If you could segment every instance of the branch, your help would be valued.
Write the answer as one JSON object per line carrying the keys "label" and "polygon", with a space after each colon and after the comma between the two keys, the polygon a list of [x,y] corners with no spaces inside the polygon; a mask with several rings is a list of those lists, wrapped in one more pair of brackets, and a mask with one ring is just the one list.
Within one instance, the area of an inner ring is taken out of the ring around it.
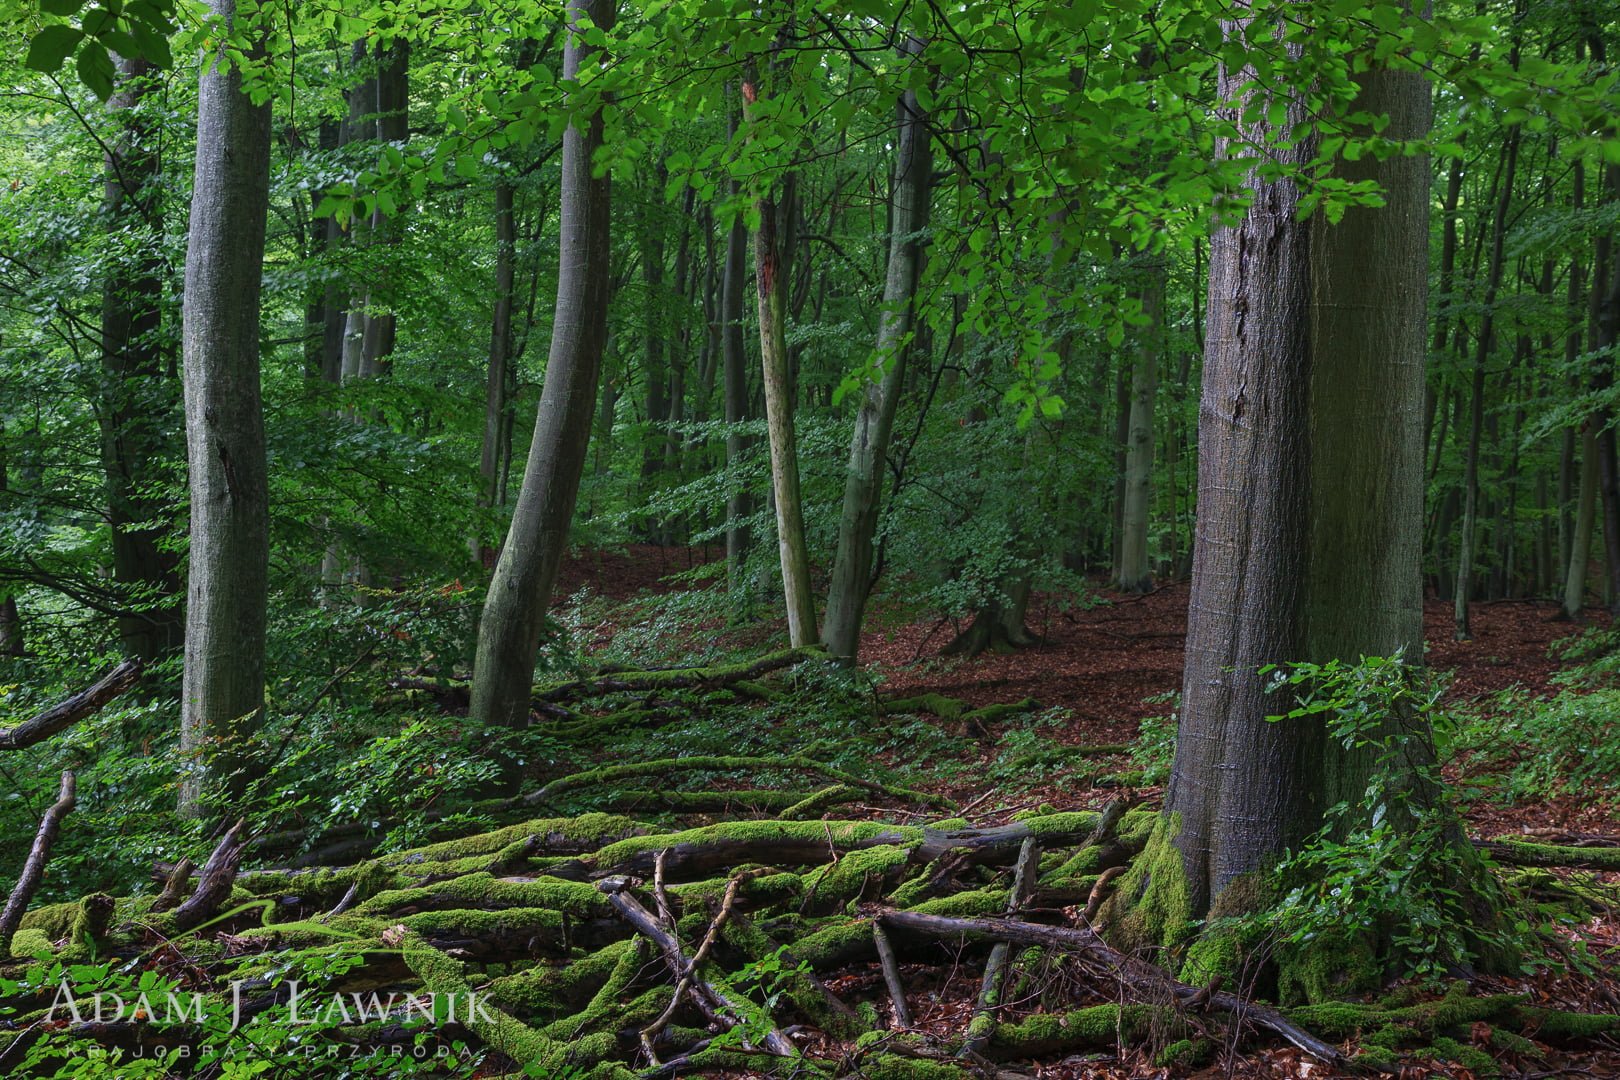
{"label": "branch", "polygon": [[4,955],[30,901],[40,885],[51,848],[60,831],[62,819],[73,810],[76,800],[76,784],[74,772],[63,771],[58,799],[44,814],[35,839],[18,880],[0,917],[0,955]]}
{"label": "branch", "polygon": [[47,709],[14,728],[0,730],[0,750],[17,750],[36,744],[94,713],[135,685],[142,670],[141,661],[132,658],[123,662],[92,686]]}

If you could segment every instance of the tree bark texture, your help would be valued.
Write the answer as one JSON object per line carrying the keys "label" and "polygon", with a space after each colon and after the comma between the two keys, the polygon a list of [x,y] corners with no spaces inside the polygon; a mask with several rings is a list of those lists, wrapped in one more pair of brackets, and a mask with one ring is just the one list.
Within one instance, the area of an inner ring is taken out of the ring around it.
{"label": "tree bark texture", "polygon": [[[1258,869],[1317,829],[1328,806],[1361,793],[1368,762],[1343,752],[1313,720],[1267,722],[1288,705],[1267,692],[1263,664],[1394,654],[1421,661],[1420,548],[1422,504],[1421,413],[1425,340],[1429,178],[1424,156],[1375,160],[1339,164],[1338,176],[1378,179],[1388,204],[1383,208],[1351,208],[1336,226],[1319,213],[1300,223],[1295,184],[1250,177],[1252,202],[1243,220],[1216,233],[1211,252],[1208,334],[1201,406],[1198,513],[1181,722],[1166,811],[1181,818],[1178,837],[1195,917],[1238,875]],[[1430,111],[1428,87],[1417,74],[1376,70],[1362,75],[1355,109],[1390,115],[1387,137],[1416,140],[1428,132]],[[1233,101],[1252,72],[1222,70],[1221,96]],[[1275,151],[1300,166],[1315,154],[1314,138]],[[1248,142],[1262,143],[1271,133],[1232,114]],[[1238,21],[1229,33],[1270,33],[1270,26]],[[1288,106],[1290,127],[1304,119],[1297,105]]]}
{"label": "tree bark texture", "polygon": [[[267,598],[268,494],[259,366],[260,295],[268,200],[271,105],[255,105],[243,90],[241,70],[228,66],[223,51],[206,60],[200,83],[196,163],[185,271],[182,350],[191,507],[188,594],[181,706],[181,748],[194,761],[181,786],[181,812],[200,814],[204,796],[228,801],[246,783],[248,763],[240,757],[243,744],[263,713]],[[211,11],[230,27],[236,20],[235,0],[211,0]]]}

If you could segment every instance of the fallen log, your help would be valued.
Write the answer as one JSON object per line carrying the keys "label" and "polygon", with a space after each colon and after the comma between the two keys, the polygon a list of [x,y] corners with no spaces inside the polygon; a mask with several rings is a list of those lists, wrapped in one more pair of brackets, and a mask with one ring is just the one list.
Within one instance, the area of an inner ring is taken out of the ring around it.
{"label": "fallen log", "polygon": [[1162,968],[1119,952],[1090,930],[1030,923],[1012,919],[955,918],[904,911],[885,911],[879,918],[890,928],[945,937],[972,936],[1084,954],[1097,961],[1119,981],[1149,1001],[1167,992],[1181,1005],[1202,998],[1212,1007],[1231,1014],[1234,1018],[1279,1035],[1304,1052],[1335,1067],[1347,1067],[1350,1061],[1338,1048],[1299,1028],[1275,1009],[1242,998],[1233,993],[1192,986],[1178,981]]}
{"label": "fallen log", "polygon": [[1620,871],[1620,847],[1568,846],[1534,843],[1499,837],[1493,840],[1475,841],[1476,847],[1486,852],[1497,862],[1517,866],[1579,869],[1605,871]]}
{"label": "fallen log", "polygon": [[93,714],[135,685],[142,670],[142,663],[135,658],[124,661],[90,687],[75,694],[54,705],[14,728],[0,730],[0,750],[16,750],[36,744]]}

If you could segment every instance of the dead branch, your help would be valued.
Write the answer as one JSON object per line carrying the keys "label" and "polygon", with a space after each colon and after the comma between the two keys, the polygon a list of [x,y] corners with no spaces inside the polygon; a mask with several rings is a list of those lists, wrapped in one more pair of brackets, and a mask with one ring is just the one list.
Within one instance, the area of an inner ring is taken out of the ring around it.
{"label": "dead branch", "polygon": [[76,779],[72,771],[63,771],[58,799],[44,814],[34,841],[17,882],[0,917],[0,955],[5,955],[29,902],[40,885],[51,849],[60,831],[63,818],[74,809],[76,801]]}
{"label": "dead branch", "polygon": [[90,687],[73,695],[43,711],[14,728],[0,730],[0,750],[16,750],[36,744],[93,714],[135,685],[142,670],[142,663],[135,658],[124,661]]}
{"label": "dead branch", "polygon": [[[1036,924],[1012,919],[952,918],[905,911],[887,911],[880,917],[888,927],[938,936],[976,936],[1085,954],[1103,964],[1123,985],[1143,995],[1157,995],[1168,989],[1178,1003],[1187,1003],[1205,993],[1205,989],[1178,982],[1168,972],[1146,961],[1129,957],[1108,945],[1091,930]],[[1308,1054],[1338,1068],[1348,1065],[1348,1059],[1335,1047],[1299,1028],[1276,1010],[1241,998],[1229,992],[1219,991],[1208,995],[1208,1005],[1278,1035]]]}
{"label": "dead branch", "polygon": [[248,842],[245,832],[245,820],[239,820],[221,839],[204,865],[198,877],[198,884],[192,896],[174,911],[175,927],[182,932],[195,928],[210,919],[230,894]]}

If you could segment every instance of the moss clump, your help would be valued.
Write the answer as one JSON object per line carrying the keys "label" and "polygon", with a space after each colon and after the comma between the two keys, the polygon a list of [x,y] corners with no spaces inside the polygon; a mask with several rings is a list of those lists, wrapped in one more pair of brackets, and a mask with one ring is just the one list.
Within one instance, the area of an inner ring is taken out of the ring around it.
{"label": "moss clump", "polygon": [[869,888],[878,887],[887,879],[898,874],[910,862],[911,848],[894,845],[879,845],[872,847],[846,852],[836,861],[819,867],[805,874],[803,879],[805,895],[821,907],[838,906],[861,897]]}
{"label": "moss clump", "polygon": [[1365,934],[1324,937],[1281,951],[1277,961],[1277,1000],[1284,1005],[1328,1002],[1376,990],[1383,979],[1383,968],[1377,957],[1372,936]]}
{"label": "moss clump", "polygon": [[972,917],[1004,914],[1007,905],[1008,889],[1003,885],[945,895],[915,904],[909,909],[921,913],[952,917]]}
{"label": "moss clump", "polygon": [[19,923],[19,930],[27,930],[36,929],[42,931],[50,941],[55,942],[68,938],[79,913],[79,903],[74,901],[40,907],[26,912]]}
{"label": "moss clump", "polygon": [[30,928],[17,931],[10,942],[9,953],[11,957],[25,959],[32,958],[37,955],[50,953],[52,949],[52,941],[45,931],[37,928]]}
{"label": "moss clump", "polygon": [[1476,1047],[1462,1043],[1450,1037],[1440,1036],[1435,1038],[1427,1054],[1420,1050],[1419,1055],[1433,1057],[1458,1064],[1478,1075],[1487,1076],[1497,1076],[1500,1070],[1495,1060],[1491,1055]]}
{"label": "moss clump", "polygon": [[1189,884],[1182,856],[1172,842],[1180,830],[1180,814],[1160,815],[1142,852],[1121,879],[1115,891],[1104,905],[1102,914],[1114,943],[1126,951],[1144,950],[1162,947],[1177,948],[1186,943],[1194,931]]}
{"label": "moss clump", "polygon": [[637,822],[625,816],[603,813],[588,813],[572,817],[533,819],[469,837],[454,839],[384,856],[376,861],[382,866],[395,868],[434,863],[446,863],[474,856],[492,856],[512,844],[525,842],[529,837],[538,837],[542,848],[555,852],[564,848],[577,852],[588,851],[593,847],[639,833],[658,831],[656,827]]}
{"label": "moss clump", "polygon": [[574,1011],[586,995],[607,980],[626,952],[632,949],[635,941],[629,939],[610,944],[584,957],[555,965],[540,965],[495,979],[490,986],[491,997],[501,1008],[532,1021],[549,1022]]}
{"label": "moss clump", "polygon": [[996,1024],[990,1048],[997,1057],[1034,1057],[1081,1048],[1100,1048],[1140,1041],[1148,1037],[1157,1021],[1171,1025],[1177,1031],[1181,1026],[1171,1010],[1140,1004],[1104,1004],[1068,1012],[1035,1014],[1017,1022]]}
{"label": "moss clump", "polygon": [[525,881],[513,881],[495,878],[483,871],[422,887],[381,892],[353,909],[359,915],[384,915],[410,907],[439,909],[459,907],[502,908],[543,908],[583,918],[608,917],[612,912],[604,896],[589,883],[550,878]]}
{"label": "moss clump", "polygon": [[924,834],[921,828],[869,822],[841,822],[760,820],[756,821],[724,822],[671,834],[629,837],[609,845],[584,861],[591,869],[614,867],[668,848],[695,850],[714,848],[718,853],[738,845],[756,844],[797,843],[846,848],[854,848],[890,844],[913,848],[923,843]]}
{"label": "moss clump", "polygon": [[1544,1041],[1559,1042],[1576,1042],[1620,1031],[1620,1015],[1576,1013],[1526,1006],[1517,1010],[1528,1034]]}
{"label": "moss clump", "polygon": [[1161,1067],[1193,1067],[1204,1064],[1213,1057],[1216,1047],[1213,1041],[1203,1038],[1177,1040],[1164,1047],[1154,1058],[1155,1064]]}

